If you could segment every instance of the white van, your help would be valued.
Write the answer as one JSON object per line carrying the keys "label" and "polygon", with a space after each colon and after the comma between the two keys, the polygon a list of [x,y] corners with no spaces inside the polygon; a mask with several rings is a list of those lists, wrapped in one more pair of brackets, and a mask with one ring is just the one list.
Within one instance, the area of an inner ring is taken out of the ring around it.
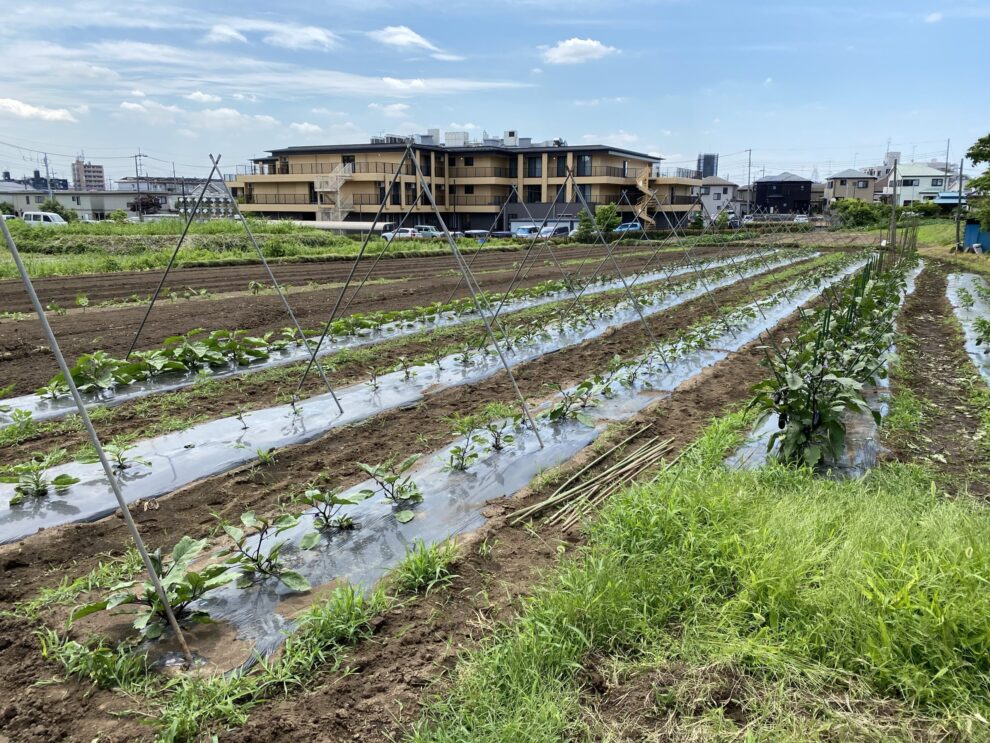
{"label": "white van", "polygon": [[22,220],[25,224],[34,225],[41,225],[47,227],[52,227],[65,226],[68,224],[60,215],[50,212],[24,212],[22,216]]}

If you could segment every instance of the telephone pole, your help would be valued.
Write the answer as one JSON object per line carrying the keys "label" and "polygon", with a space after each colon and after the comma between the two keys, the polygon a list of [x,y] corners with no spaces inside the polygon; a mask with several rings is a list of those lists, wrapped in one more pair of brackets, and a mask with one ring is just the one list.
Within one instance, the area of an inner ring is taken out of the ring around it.
{"label": "telephone pole", "polygon": [[49,168],[49,162],[48,158],[47,153],[44,153],[44,160],[46,176],[46,183],[48,195],[48,199],[54,199],[53,194],[51,182],[51,178]]}
{"label": "telephone pole", "polygon": [[134,155],[135,167],[135,174],[136,196],[135,203],[138,209],[140,223],[144,221],[144,207],[141,201],[140,179],[139,166],[139,158],[144,157],[139,148],[138,153]]}
{"label": "telephone pole", "polygon": [[748,155],[747,172],[747,202],[746,215],[751,214],[752,184],[751,174],[752,160],[752,150],[751,148],[747,150]]}

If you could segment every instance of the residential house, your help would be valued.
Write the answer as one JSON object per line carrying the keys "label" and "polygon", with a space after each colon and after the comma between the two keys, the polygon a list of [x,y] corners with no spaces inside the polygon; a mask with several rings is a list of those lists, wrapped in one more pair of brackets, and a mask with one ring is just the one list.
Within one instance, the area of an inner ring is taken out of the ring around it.
{"label": "residential house", "polygon": [[[945,191],[947,187],[948,178],[944,172],[923,164],[908,163],[898,165],[891,177],[895,178],[897,187],[896,202],[899,206],[909,205],[919,201],[933,201],[937,199],[940,192]],[[894,188],[889,182],[883,189],[884,201],[889,203],[893,195]]]}
{"label": "residential house", "polygon": [[832,204],[837,201],[849,199],[870,202],[874,201],[874,187],[878,176],[868,174],[856,169],[846,169],[827,178],[824,195],[827,204]]}
{"label": "residential house", "polygon": [[710,218],[714,218],[724,210],[729,209],[731,215],[738,216],[737,205],[737,193],[739,185],[718,176],[710,176],[702,179],[700,190],[700,199],[706,215]]}
{"label": "residential house", "polygon": [[753,199],[754,211],[758,209],[768,213],[808,214],[811,210],[812,196],[812,180],[787,172],[776,175],[767,176],[757,180],[753,185]]}
{"label": "residential house", "polygon": [[[646,226],[674,223],[694,208],[697,179],[653,176],[652,167],[660,158],[608,145],[569,146],[563,140],[535,143],[509,130],[501,137],[472,142],[464,132],[447,132],[442,145],[438,130],[412,137],[388,136],[374,138],[370,143],[290,147],[273,150],[227,180],[244,213],[309,221],[326,221],[347,229],[348,223],[369,224],[381,206],[379,224],[396,223],[408,212],[407,224],[433,222],[433,210],[418,185],[416,164],[424,176],[443,220],[450,229],[511,229],[518,225],[548,222],[574,224],[586,201],[591,208],[615,202],[624,220],[638,215]],[[398,173],[408,145],[415,160],[406,160]]]}

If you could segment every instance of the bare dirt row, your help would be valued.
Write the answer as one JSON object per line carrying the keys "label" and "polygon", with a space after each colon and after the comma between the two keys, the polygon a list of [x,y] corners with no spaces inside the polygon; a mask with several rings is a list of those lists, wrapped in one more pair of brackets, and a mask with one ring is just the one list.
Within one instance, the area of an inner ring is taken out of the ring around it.
{"label": "bare dirt row", "polygon": [[[244,330],[253,336],[283,329],[291,324],[280,299],[272,292],[262,295],[157,303],[141,336],[138,349],[157,348],[165,338],[198,328]],[[446,301],[456,286],[455,299],[468,296],[466,287],[458,282],[451,257],[432,259],[394,259],[380,261],[369,279],[402,279],[391,284],[367,284],[349,305],[348,313],[396,310]],[[125,355],[147,309],[139,305],[48,317],[65,355],[70,360],[98,349],[119,357]],[[48,382],[57,368],[36,320],[0,322],[0,359],[3,365],[0,387],[15,383],[14,394],[25,394]],[[340,293],[340,289],[326,288],[292,294],[290,302],[303,329],[321,328]],[[502,291],[509,287],[523,253],[480,254],[473,270],[486,272],[477,276],[483,290]],[[282,270],[304,271],[298,282],[343,281],[351,265],[347,263],[335,262],[276,267],[276,276],[283,281]],[[578,260],[590,255],[585,265],[566,265],[564,270],[588,277],[601,262],[603,248],[571,248],[558,255],[560,260]],[[738,248],[705,247],[692,249],[689,253],[662,253],[649,266],[674,265],[688,257],[696,259],[738,252]],[[544,253],[530,269],[523,269],[525,280],[517,285],[530,286],[560,277],[560,272]],[[648,263],[650,256],[631,249],[620,257],[623,272],[635,272]],[[23,285],[1,282],[0,293],[25,295]],[[144,281],[145,293],[150,293],[159,279],[155,273],[137,274]],[[47,304],[45,290],[59,291],[58,282],[70,279],[52,279],[53,284],[38,286],[39,296]],[[222,277],[234,268],[189,269]],[[372,266],[370,261],[359,266],[356,276],[362,278]],[[0,307],[7,309],[13,298],[0,299]],[[248,280],[238,280],[237,289],[245,290]],[[133,275],[112,275],[122,281],[131,280]],[[87,278],[102,282],[103,276]]]}

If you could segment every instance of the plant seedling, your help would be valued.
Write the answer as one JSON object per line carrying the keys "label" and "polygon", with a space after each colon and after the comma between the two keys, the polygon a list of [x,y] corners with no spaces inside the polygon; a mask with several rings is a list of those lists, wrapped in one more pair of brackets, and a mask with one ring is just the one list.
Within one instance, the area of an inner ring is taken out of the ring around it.
{"label": "plant seedling", "polygon": [[[284,513],[273,520],[257,517],[253,511],[247,511],[240,516],[241,527],[222,522],[222,528],[234,545],[222,551],[221,556],[229,556],[226,564],[241,570],[236,585],[240,588],[245,588],[266,577],[274,577],[292,590],[302,592],[309,590],[310,584],[300,573],[286,568],[283,561],[282,552],[289,539],[278,540],[266,549],[266,541],[274,539],[284,532],[294,528],[298,525],[298,517]],[[300,545],[301,549],[312,549],[320,540],[319,532],[309,532],[302,538]]]}
{"label": "plant seedling", "polygon": [[[207,540],[195,540],[185,535],[173,548],[169,565],[165,564],[160,548],[149,554],[152,565],[165,591],[176,620],[181,621],[204,622],[210,621],[207,611],[190,609],[190,604],[211,591],[229,582],[234,577],[230,572],[231,565],[224,563],[210,564],[198,572],[189,570],[189,566],[206,546]],[[168,626],[165,607],[152,583],[146,582],[129,581],[113,586],[111,595],[105,599],[76,607],[70,615],[70,622],[100,611],[109,611],[119,606],[133,604],[142,608],[132,624],[144,638],[153,639],[160,637]]]}
{"label": "plant seedling", "polygon": [[259,462],[262,466],[269,466],[277,462],[277,455],[274,449],[265,450],[260,448],[255,451]]}
{"label": "plant seedling", "polygon": [[13,474],[0,477],[0,482],[15,483],[15,494],[8,503],[12,506],[23,504],[28,498],[40,498],[46,496],[53,487],[57,491],[63,491],[80,480],[66,474],[59,475],[50,480],[46,476],[45,472],[56,461],[64,455],[64,450],[55,450],[42,457],[38,457],[14,465],[11,469]]}
{"label": "plant seedling", "polygon": [[408,382],[414,375],[409,359],[403,355],[398,358],[398,364],[399,368],[403,373],[403,379]]}
{"label": "plant seedling", "polygon": [[514,430],[521,420],[521,414],[515,411],[514,407],[502,402],[492,402],[485,406],[482,412],[482,416],[485,422],[484,429],[488,436],[488,444],[491,450],[497,452],[503,450],[506,445],[514,443],[515,439]]}
{"label": "plant seedling", "polygon": [[366,383],[373,391],[377,391],[380,387],[378,376],[378,369],[374,368],[370,368],[370,377]]}
{"label": "plant seedling", "polygon": [[455,414],[446,419],[451,425],[454,433],[458,436],[463,438],[463,442],[452,447],[449,454],[445,469],[449,471],[464,471],[474,463],[480,456],[479,447],[486,443],[485,438],[479,434],[482,427],[482,421],[478,416]]}
{"label": "plant seedling", "polygon": [[[367,474],[377,485],[377,489],[365,489],[359,492],[363,497],[371,497],[380,492],[384,495],[386,501],[396,506],[412,504],[422,502],[423,496],[417,484],[411,480],[411,476],[405,474],[416,462],[422,454],[416,453],[397,464],[394,456],[374,466],[358,462],[358,467]],[[396,518],[401,523],[405,523],[413,519],[414,514],[407,509],[397,513]]]}
{"label": "plant seedling", "polygon": [[314,524],[317,530],[333,529],[348,530],[356,528],[357,524],[350,516],[341,513],[343,507],[359,503],[364,498],[358,497],[342,497],[340,487],[324,489],[311,485],[296,499],[301,503],[313,509]]}

